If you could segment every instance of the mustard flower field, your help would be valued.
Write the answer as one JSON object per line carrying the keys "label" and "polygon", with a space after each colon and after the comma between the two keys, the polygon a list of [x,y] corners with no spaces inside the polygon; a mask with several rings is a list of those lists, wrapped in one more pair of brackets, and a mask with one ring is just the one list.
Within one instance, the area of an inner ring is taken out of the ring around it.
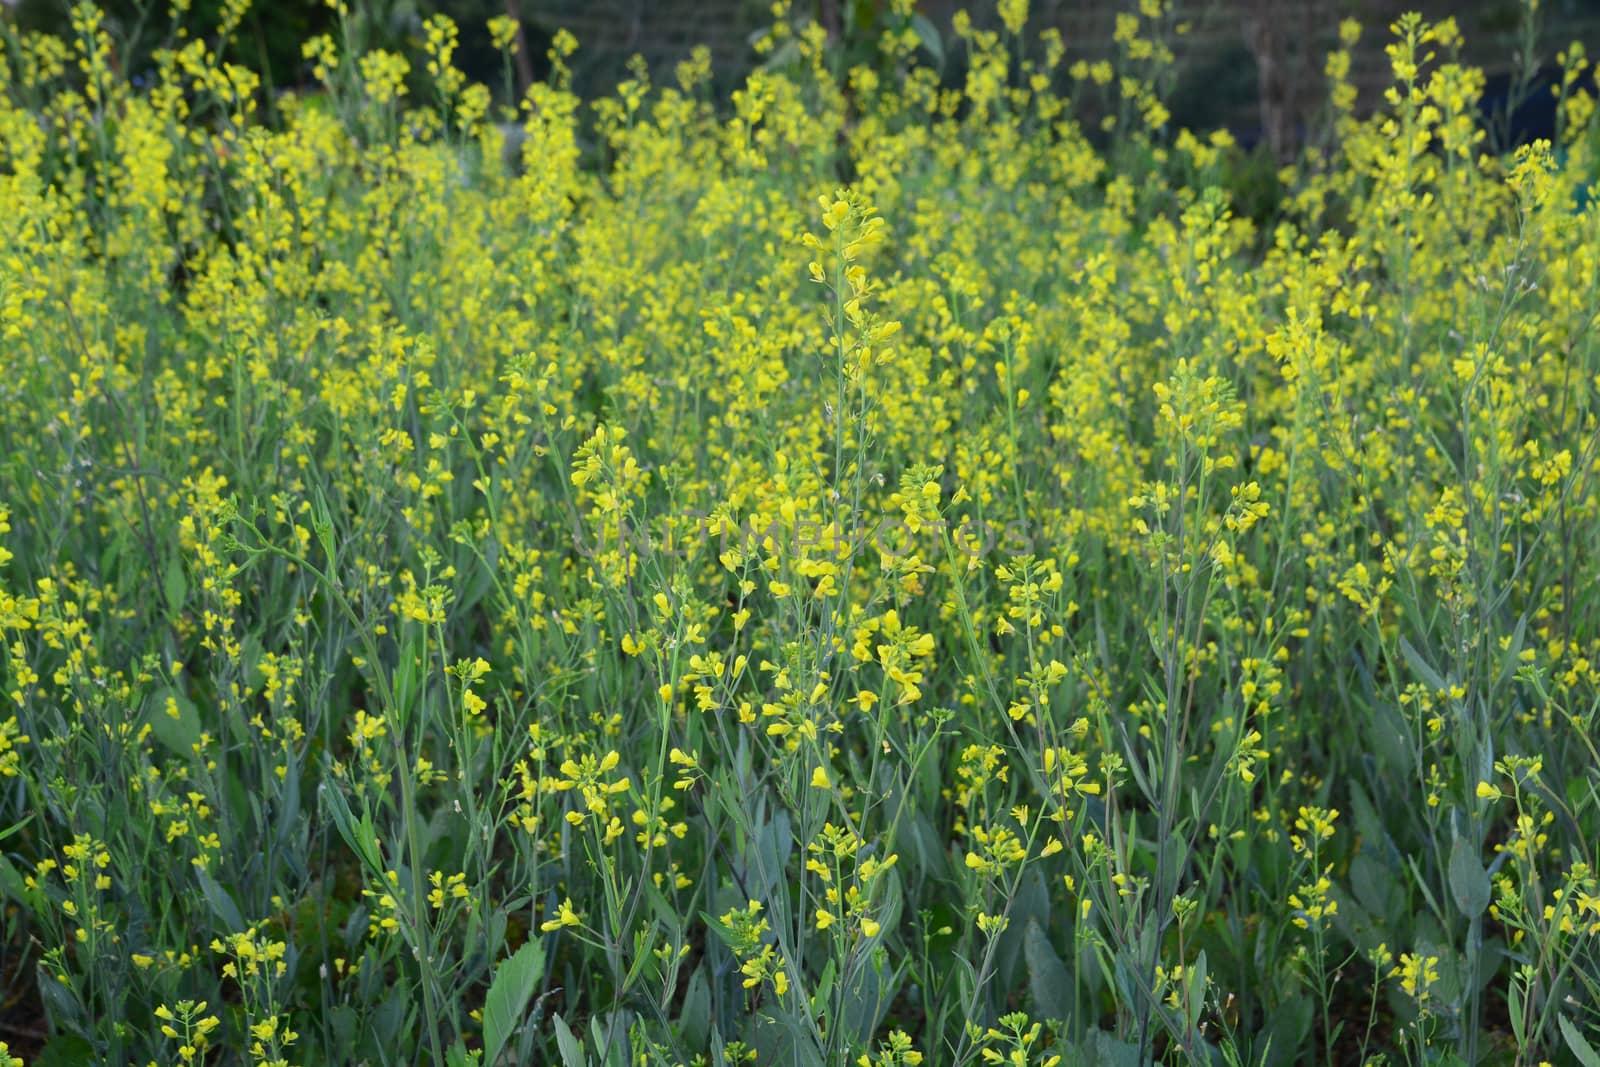
{"label": "mustard flower field", "polygon": [[[376,47],[342,6],[336,34],[305,41],[307,85],[271,95],[239,59],[237,2],[220,28],[176,34],[135,79],[96,7],[78,5],[65,38],[0,31],[0,1063],[933,1067],[1600,1064],[1600,146],[1593,64],[1577,44],[1558,56],[1555,139],[1497,149],[1454,22],[1341,27],[1319,131],[1257,206],[1235,203],[1243,151],[1226,132],[1177,130],[1166,99],[1182,26],[1166,0],[1142,0],[1117,21],[1115,62],[1079,62],[1015,0],[942,35],[896,0],[870,50],[850,57],[780,4],[756,71],[722,94],[705,49],[653,82],[644,65],[598,102],[574,95],[566,33],[525,95],[510,91],[514,26],[495,20],[507,84],[473,85],[454,64],[460,30],[436,16],[408,55]],[[1386,41],[1393,87],[1359,108],[1349,51],[1363,34]]]}

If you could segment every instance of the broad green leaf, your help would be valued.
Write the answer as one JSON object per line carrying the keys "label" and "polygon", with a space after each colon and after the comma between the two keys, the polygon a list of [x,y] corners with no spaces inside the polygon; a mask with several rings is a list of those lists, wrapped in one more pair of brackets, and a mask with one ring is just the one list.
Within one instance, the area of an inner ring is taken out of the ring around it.
{"label": "broad green leaf", "polygon": [[1124,1041],[1105,1031],[1096,1029],[1085,1037],[1078,1047],[1078,1062],[1085,1067],[1140,1067],[1138,1045]]}
{"label": "broad green leaf", "polygon": [[1382,766],[1403,777],[1409,777],[1414,771],[1416,759],[1416,747],[1410,736],[1409,728],[1403,715],[1394,704],[1386,700],[1378,700],[1372,706],[1372,719],[1368,738],[1373,754],[1377,756]]}
{"label": "broad green leaf", "polygon": [[37,1058],[29,1061],[37,1067],[74,1067],[95,1061],[94,1051],[90,1045],[81,1038],[71,1034],[58,1034],[53,1037],[40,1049]]}
{"label": "broad green leaf", "polygon": [[596,1015],[590,1017],[590,1031],[591,1041],[601,1067],[626,1067],[631,1062],[629,1032],[631,1013],[626,1008],[614,1013],[608,1013],[603,1017]]}
{"label": "broad green leaf", "polygon": [[319,793],[323,800],[325,809],[330,813],[338,832],[349,848],[363,863],[370,872],[383,869],[375,831],[366,815],[357,823],[343,795],[335,786],[324,782],[319,788]]}
{"label": "broad green leaf", "polygon": [[1351,862],[1349,881],[1352,894],[1364,911],[1380,921],[1386,920],[1390,916],[1395,880],[1392,872],[1366,851],[1362,851]]}
{"label": "broad green leaf", "polygon": [[1024,961],[1024,939],[1029,922],[1035,922],[1042,928],[1048,928],[1050,911],[1048,887],[1041,869],[1036,866],[1027,870],[1020,879],[1010,916],[1010,925],[1000,936],[996,974],[1001,987],[1008,989],[1017,984]]}
{"label": "broad green leaf", "polygon": [[1428,664],[1421,654],[1404,636],[1399,641],[1400,650],[1404,659],[1421,681],[1436,692],[1449,689],[1444,677]]}
{"label": "broad green leaf", "polygon": [[648,968],[657,963],[657,959],[652,950],[655,937],[660,929],[660,923],[652,918],[634,934],[634,959],[623,981],[622,990],[625,993],[633,988]]}
{"label": "broad green leaf", "polygon": [[1415,855],[1407,855],[1406,861],[1411,871],[1413,879],[1413,884],[1428,904],[1429,915],[1417,917],[1418,923],[1424,918],[1443,920],[1446,916],[1445,911],[1429,886],[1429,882],[1423,869]]}
{"label": "broad green leaf", "polygon": [[897,847],[901,854],[909,860],[912,874],[939,880],[947,880],[950,871],[947,844],[939,835],[925,813],[921,811],[912,811],[907,818],[903,819],[899,827]]}
{"label": "broad green leaf", "polygon": [[1582,1067],[1600,1067],[1600,1055],[1573,1023],[1565,1015],[1557,1015],[1558,1023],[1565,1042]]}
{"label": "broad green leaf", "polygon": [[334,1039],[341,1047],[352,1048],[356,1045],[359,1028],[359,1020],[355,1009],[345,1003],[334,1006],[328,1014],[329,1029]]}
{"label": "broad green leaf", "polygon": [[226,889],[217,882],[210,873],[201,867],[195,867],[195,874],[203,895],[213,915],[226,932],[243,933],[247,926],[238,906]]}
{"label": "broad green leaf", "polygon": [[276,812],[276,835],[281,846],[287,850],[291,848],[300,830],[298,826],[300,811],[301,762],[291,758],[285,762],[279,795],[281,799]]}
{"label": "broad green leaf", "polygon": [[1369,797],[1359,781],[1351,780],[1349,784],[1350,798],[1357,829],[1363,843],[1363,855],[1369,855],[1393,875],[1401,874],[1402,856],[1391,836],[1375,802]]}
{"label": "broad green leaf", "polygon": [[[0,853],[0,898],[18,904],[22,904],[29,898],[25,878],[8,857]],[[47,901],[41,906],[48,911],[53,911],[54,905]]]}
{"label": "broad green leaf", "polygon": [[191,756],[202,735],[200,717],[193,703],[178,688],[164,687],[153,691],[147,699],[145,719],[156,739],[172,753],[183,756]]}
{"label": "broad green leaf", "polygon": [[[750,1062],[763,1065],[770,1064],[785,1067],[830,1067],[815,1039],[811,1028],[802,1024],[800,1015],[792,1012],[780,1012],[774,1017],[763,1021],[765,1025],[754,1028],[752,1036],[756,1054]],[[728,1067],[741,1067],[736,1061],[727,1060]]]}
{"label": "broad green leaf", "polygon": [[1199,954],[1195,963],[1189,970],[1189,977],[1186,1008],[1188,1029],[1192,1033],[1198,1025],[1205,1003],[1207,975],[1207,959],[1206,954],[1203,949]]}
{"label": "broad green leaf", "polygon": [[1271,1042],[1273,1056],[1268,1062],[1275,1064],[1298,1064],[1304,1062],[1314,1022],[1314,1005],[1310,997],[1298,996],[1284,1002],[1270,1012],[1264,1038]]}
{"label": "broad green leaf", "polygon": [[945,53],[940,32],[931,19],[919,12],[912,16],[912,28],[922,46],[929,52],[936,64],[942,67],[945,61]]}
{"label": "broad green leaf", "polygon": [[691,1050],[702,1050],[706,1045],[711,1021],[711,1000],[709,984],[705,976],[705,967],[703,963],[690,977],[678,1019],[679,1039]]}
{"label": "broad green leaf", "polygon": [[521,1020],[528,1003],[544,972],[545,955],[542,942],[530,939],[516,953],[497,965],[483,1007],[484,1059],[485,1067],[492,1067]]}
{"label": "broad green leaf", "polygon": [[761,66],[766,69],[781,69],[798,61],[801,55],[799,46],[793,38],[789,38],[773,50]]}
{"label": "broad green leaf", "polygon": [[557,1043],[564,1067],[586,1067],[586,1058],[581,1042],[574,1034],[560,1015],[553,1015],[552,1019],[556,1035]]}
{"label": "broad green leaf", "polygon": [[1519,618],[1508,645],[1502,655],[1502,661],[1496,684],[1502,684],[1514,675],[1520,665],[1519,657],[1525,645],[1528,617],[1525,612]]}
{"label": "broad green leaf", "polygon": [[1491,898],[1491,883],[1477,850],[1463,835],[1455,834],[1448,865],[1448,879],[1453,900],[1463,915],[1470,920],[1481,916],[1487,908]]}
{"label": "broad green leaf", "polygon": [[[69,987],[56,981],[43,981],[38,983],[37,988],[46,1011],[47,1020],[55,1030],[83,1030],[83,1010],[79,999]],[[77,1060],[68,1062],[80,1063],[89,1061]]]}
{"label": "broad green leaf", "polygon": [[906,962],[894,970],[880,965],[881,953],[860,970],[853,985],[842,988],[842,1020],[851,1038],[864,1043],[882,1025],[884,1017],[897,994],[904,977]]}
{"label": "broad green leaf", "polygon": [[1025,932],[1024,949],[1029,975],[1030,990],[1034,1003],[1035,1017],[1041,1020],[1071,1020],[1074,1016],[1073,991],[1070,974],[1038,922],[1030,921]]}
{"label": "broad green leaf", "polygon": [[394,983],[376,1010],[368,1018],[368,1029],[372,1042],[380,1049],[393,1049],[402,1039],[402,1033],[406,1027],[410,1004],[410,991],[406,983]]}
{"label": "broad green leaf", "polygon": [[163,592],[168,610],[173,616],[177,616],[182,610],[187,599],[188,587],[184,571],[182,557],[174,556],[167,564],[163,578]]}
{"label": "broad green leaf", "polygon": [[829,998],[832,993],[834,984],[836,980],[837,966],[835,959],[830,958],[827,963],[812,995],[810,1002],[813,1015],[822,1015],[827,1011]]}
{"label": "broad green leaf", "polygon": [[732,930],[709,912],[702,910],[699,914],[702,921],[710,931],[716,934],[723,944],[731,949],[735,943],[735,939]]}

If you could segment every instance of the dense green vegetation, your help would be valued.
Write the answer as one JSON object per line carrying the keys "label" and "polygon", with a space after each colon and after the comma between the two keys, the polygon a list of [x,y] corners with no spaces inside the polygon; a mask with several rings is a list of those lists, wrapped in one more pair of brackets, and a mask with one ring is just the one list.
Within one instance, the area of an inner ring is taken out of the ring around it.
{"label": "dense green vegetation", "polygon": [[0,65],[0,900],[5,1054],[41,1063],[1053,1065],[1595,1062],[1600,1038],[1600,592],[1600,208],[1583,193],[1600,171],[1593,65],[1577,45],[1561,54],[1555,138],[1497,155],[1479,123],[1483,75],[1461,61],[1458,27],[1408,16],[1385,30],[1394,86],[1378,113],[1356,114],[1348,23],[1328,60],[1327,138],[1242,198],[1247,162],[1228,133],[1177,129],[1166,97],[1180,24],[1168,3],[1146,0],[1117,23],[1114,58],[1079,62],[1008,0],[992,33],[960,18],[936,47],[963,55],[958,85],[931,68],[929,31],[903,3],[849,68],[818,26],[779,11],[759,69],[721,100],[703,50],[658,84],[644,67],[592,106],[572,92],[568,34],[512,109],[512,23],[490,23],[502,70],[493,91],[461,73],[456,24],[430,17],[412,51],[374,39],[351,13],[308,25],[295,51],[319,85],[267,101],[243,17],[167,38],[136,85],[99,8],[76,6],[66,35],[9,34]]}

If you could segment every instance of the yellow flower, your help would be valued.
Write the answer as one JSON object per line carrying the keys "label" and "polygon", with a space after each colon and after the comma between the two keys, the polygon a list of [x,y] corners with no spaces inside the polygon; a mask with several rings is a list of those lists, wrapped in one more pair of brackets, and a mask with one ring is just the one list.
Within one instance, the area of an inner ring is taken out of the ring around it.
{"label": "yellow flower", "polygon": [[572,902],[569,897],[559,905],[555,917],[541,924],[540,930],[547,933],[567,927],[579,927],[582,921],[580,916],[573,908]]}

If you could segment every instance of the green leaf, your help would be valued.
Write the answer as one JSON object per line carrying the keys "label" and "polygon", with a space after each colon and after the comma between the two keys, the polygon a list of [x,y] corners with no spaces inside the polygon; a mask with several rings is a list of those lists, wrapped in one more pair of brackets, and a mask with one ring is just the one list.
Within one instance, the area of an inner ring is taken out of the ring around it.
{"label": "green leaf", "polygon": [[948,880],[950,876],[948,849],[926,814],[921,811],[913,811],[900,823],[897,847],[902,856],[908,858],[913,874],[940,880]]}
{"label": "green leaf", "polygon": [[678,1019],[678,1037],[687,1048],[696,1050],[703,1049],[706,1045],[710,1029],[711,1007],[710,987],[705,975],[705,968],[703,963],[690,977]]}
{"label": "green leaf", "polygon": [[203,895],[214,916],[227,932],[243,932],[247,926],[237,905],[228,893],[204,868],[196,867],[195,873]]}
{"label": "green leaf", "polygon": [[1491,883],[1477,850],[1466,838],[1459,833],[1455,835],[1448,864],[1448,875],[1450,890],[1456,906],[1467,919],[1474,919],[1485,913],[1491,898]]}
{"label": "green leaf", "polygon": [[334,541],[334,527],[331,508],[321,487],[316,487],[312,519],[312,529],[326,556],[325,568],[331,574],[337,558]]}
{"label": "green leaf", "polygon": [[[752,1035],[755,1053],[750,1062],[758,1064],[781,1064],[785,1067],[829,1067],[810,1027],[801,1026],[802,1015],[792,1012],[781,1012],[776,1017],[763,1020],[764,1025],[754,1027]],[[729,1067],[742,1067],[739,1062],[724,1056],[721,1061]]]}
{"label": "green leaf", "polygon": [[515,953],[497,966],[483,1007],[484,1067],[492,1067],[521,1020],[528,1003],[544,972],[545,956],[542,941],[530,940]]}
{"label": "green leaf", "polygon": [[647,879],[642,882],[642,890],[653,915],[663,929],[670,932],[681,930],[683,924],[664,894],[652,881]]}
{"label": "green leaf", "polygon": [[898,928],[902,915],[904,904],[904,890],[902,880],[902,872],[893,866],[880,879],[872,904],[876,910],[876,917],[883,929],[873,940],[873,944],[880,944]]}
{"label": "green leaf", "polygon": [[837,972],[836,961],[830,957],[827,963],[811,997],[810,1002],[812,1012],[814,1016],[821,1016],[826,1012],[836,979]]}
{"label": "green leaf", "polygon": [[917,13],[912,16],[911,26],[923,48],[927,50],[938,66],[942,67],[945,62],[945,51],[943,47],[941,34],[935,24],[925,15]]}
{"label": "green leaf", "polygon": [[1558,1015],[1558,1023],[1564,1038],[1569,1048],[1583,1067],[1600,1067],[1600,1055],[1571,1021],[1566,1016]]}
{"label": "green leaf", "polygon": [[286,762],[281,782],[280,801],[276,813],[276,836],[282,847],[289,851],[297,835],[300,810],[301,784],[300,761],[291,759]]}
{"label": "green leaf", "polygon": [[1525,645],[1528,618],[1526,613],[1520,616],[1509,643],[1503,654],[1501,667],[1496,680],[1497,685],[1504,682],[1515,674],[1520,664],[1519,656]]}
{"label": "green leaf", "polygon": [[1207,977],[1207,958],[1203,949],[1199,954],[1194,966],[1190,969],[1186,1007],[1188,1030],[1191,1035],[1196,1030],[1204,1007]]}
{"label": "green leaf", "polygon": [[[74,990],[63,984],[53,980],[38,982],[37,988],[46,1011],[46,1020],[55,1030],[84,1030],[84,1017],[82,1007]],[[87,1058],[63,1061],[69,1063],[82,1063],[91,1061]]]}
{"label": "green leaf", "polygon": [[1508,1012],[1518,1051],[1525,1051],[1526,1043],[1524,1013],[1524,997],[1520,986],[1514,977],[1509,984],[1507,989],[1508,1001]]}
{"label": "green leaf", "polygon": [[789,38],[777,47],[761,65],[763,69],[776,70],[789,66],[797,62],[800,57],[799,46],[793,38]]}
{"label": "green leaf", "polygon": [[[24,877],[8,857],[0,854],[0,898],[18,904],[27,904],[28,892]],[[45,904],[44,907],[53,909],[53,905]]]}
{"label": "green leaf", "polygon": [[1358,781],[1351,780],[1348,787],[1357,829],[1363,843],[1363,854],[1372,856],[1374,861],[1381,864],[1393,876],[1403,874],[1401,854],[1387,828],[1384,818],[1379,813],[1376,803],[1371,799]]}
{"label": "green leaf", "polygon": [[394,983],[376,1009],[369,1015],[367,1029],[371,1042],[378,1049],[391,1049],[401,1041],[401,1033],[407,1023],[410,1005],[410,991],[405,983]]}
{"label": "green leaf", "polygon": [[624,1067],[633,1060],[629,1051],[629,1021],[632,1014],[626,1008],[603,1017],[596,1015],[590,1017],[590,1034],[592,1043],[602,1067]]}
{"label": "green leaf", "polygon": [[360,823],[356,823],[345,798],[334,786],[324,783],[318,788],[326,809],[330,814],[341,837],[354,854],[364,863],[369,871],[382,871],[382,866],[375,831],[368,816],[364,815]]}
{"label": "green leaf", "polygon": [[1097,1029],[1085,1036],[1078,1046],[1079,1060],[1085,1067],[1139,1067],[1139,1050],[1137,1045],[1123,1041],[1105,1031]]}
{"label": "green leaf", "polygon": [[708,911],[702,910],[699,914],[701,920],[711,932],[715,933],[726,947],[733,948],[736,940],[731,929]]}
{"label": "green leaf", "polygon": [[356,1044],[359,1031],[359,1020],[354,1009],[348,1005],[335,1005],[328,1014],[329,1029],[338,1045],[345,1048],[353,1048]]}
{"label": "green leaf", "polygon": [[1303,1055],[1307,1050],[1314,1022],[1314,1005],[1309,997],[1296,997],[1280,1004],[1271,1014],[1270,1021],[1262,1036],[1271,1043],[1273,1056],[1269,1062],[1276,1064],[1294,1064],[1303,1062]]}
{"label": "green leaf", "polygon": [[1068,1020],[1074,1017],[1073,992],[1070,974],[1037,921],[1029,921],[1024,938],[1024,952],[1029,974],[1030,990],[1034,1003],[1036,1017],[1042,1020]]}
{"label": "green leaf", "polygon": [[1416,750],[1405,719],[1398,708],[1390,702],[1381,700],[1372,704],[1372,719],[1369,736],[1372,751],[1383,766],[1403,777],[1409,777],[1415,768]]}
{"label": "green leaf", "polygon": [[1394,893],[1395,881],[1392,871],[1379,861],[1369,852],[1363,851],[1351,861],[1349,883],[1355,902],[1376,921],[1383,922],[1391,915],[1396,898]]}
{"label": "green leaf", "polygon": [[1444,911],[1429,885],[1429,881],[1415,855],[1409,855],[1405,858],[1412,875],[1412,883],[1421,894],[1426,902],[1431,916],[1443,921],[1446,917]]}
{"label": "green leaf", "polygon": [[169,612],[175,616],[181,612],[187,598],[188,588],[181,557],[175,555],[167,564],[163,578],[163,591]]}
{"label": "green leaf", "polygon": [[586,1067],[586,1057],[581,1043],[560,1015],[553,1015],[552,1019],[556,1034],[557,1044],[565,1067]]}
{"label": "green leaf", "polygon": [[882,964],[882,955],[875,955],[860,971],[852,985],[841,988],[841,1022],[851,1040],[864,1043],[878,1030],[904,979],[906,962],[891,971]]}
{"label": "green leaf", "polygon": [[624,994],[633,988],[647,968],[657,963],[655,955],[650,951],[661,924],[652,918],[634,934],[634,960],[625,977],[621,988]]}
{"label": "green leaf", "polygon": [[91,1046],[81,1038],[74,1035],[58,1034],[46,1043],[32,1062],[38,1067],[69,1067],[94,1061],[94,1052]]}
{"label": "green leaf", "polygon": [[[178,688],[164,687],[151,693],[148,699],[145,720],[157,740],[170,751],[180,756],[191,756],[200,739],[201,727],[199,715],[193,703]],[[169,699],[177,717],[168,711]]]}
{"label": "green leaf", "polygon": [[1450,688],[1444,678],[1423,659],[1421,653],[1402,636],[1399,640],[1399,646],[1403,657],[1419,679],[1436,692]]}
{"label": "green leaf", "polygon": [[1025,934],[1030,922],[1036,922],[1042,929],[1049,926],[1050,904],[1048,887],[1041,869],[1036,866],[1027,870],[1019,880],[1010,916],[1010,926],[1000,936],[996,974],[1001,987],[1009,989],[1018,981],[1025,958]]}

